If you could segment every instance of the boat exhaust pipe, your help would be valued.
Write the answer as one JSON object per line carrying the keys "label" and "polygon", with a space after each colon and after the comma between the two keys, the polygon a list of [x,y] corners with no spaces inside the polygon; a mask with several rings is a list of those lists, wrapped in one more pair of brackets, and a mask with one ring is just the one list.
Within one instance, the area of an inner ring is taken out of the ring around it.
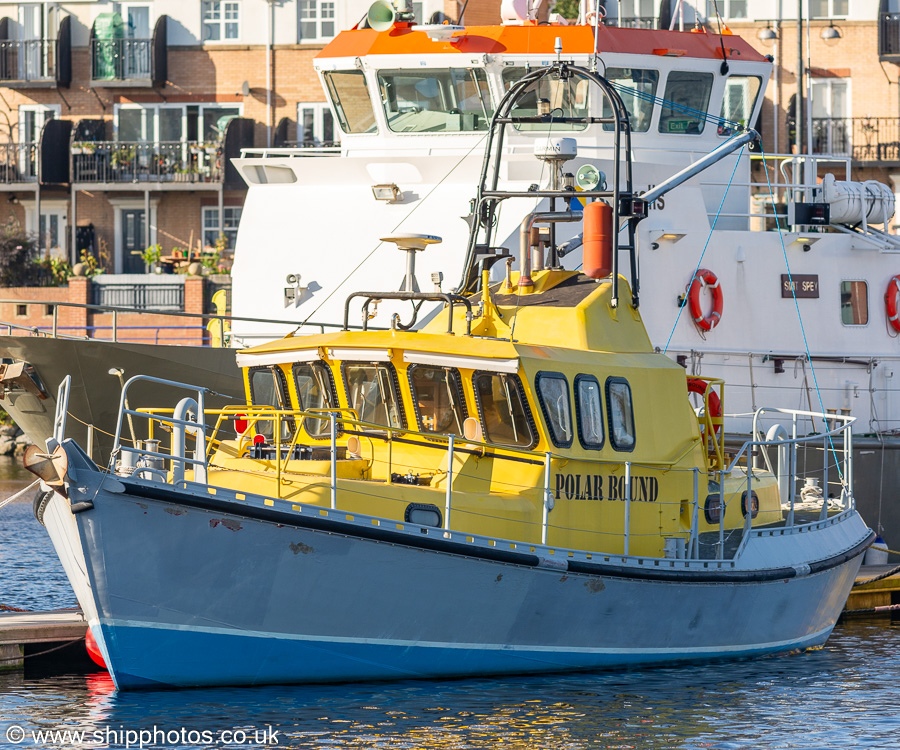
{"label": "boat exhaust pipe", "polygon": [[520,275],[518,283],[518,287],[521,293],[530,293],[534,286],[532,275],[531,233],[535,224],[540,223],[549,224],[582,221],[583,215],[582,211],[569,211],[565,212],[533,212],[525,217],[520,226]]}

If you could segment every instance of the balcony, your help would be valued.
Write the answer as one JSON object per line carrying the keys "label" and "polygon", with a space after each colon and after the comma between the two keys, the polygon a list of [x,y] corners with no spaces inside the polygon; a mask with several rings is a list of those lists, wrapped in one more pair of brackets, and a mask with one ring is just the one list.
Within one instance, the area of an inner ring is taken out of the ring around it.
{"label": "balcony", "polygon": [[632,28],[653,29],[657,28],[657,19],[650,17],[622,17],[618,18],[604,18],[603,23],[607,26],[623,28]]}
{"label": "balcony", "polygon": [[91,86],[107,88],[118,87],[156,87],[164,85],[167,77],[167,50],[166,41],[167,17],[163,15],[157,20],[151,39],[118,37],[100,38],[96,37],[96,22],[91,31],[90,48]]}
{"label": "balcony", "polygon": [[880,60],[885,62],[900,63],[900,13],[894,12],[885,12],[880,14],[878,39]]}
{"label": "balcony", "polygon": [[183,183],[189,184],[219,182],[223,180],[223,151],[221,143],[190,141],[167,142],[77,141],[71,145],[71,166],[72,182],[79,183]]}
{"label": "balcony", "polygon": [[900,164],[900,118],[892,117],[860,117],[856,118],[813,118],[812,123],[812,153],[850,156],[853,161],[861,165],[874,165]]}
{"label": "balcony", "polygon": [[71,81],[71,47],[70,38],[71,18],[67,16],[61,20],[56,39],[29,39],[19,40],[9,39],[10,27],[10,18],[0,18],[0,83],[5,87],[15,89],[26,89],[68,87]]}
{"label": "balcony", "polygon": [[37,158],[38,150],[38,144],[34,142],[24,143],[11,143],[0,144],[0,183],[7,185],[11,184],[32,183],[37,182],[38,170]]}

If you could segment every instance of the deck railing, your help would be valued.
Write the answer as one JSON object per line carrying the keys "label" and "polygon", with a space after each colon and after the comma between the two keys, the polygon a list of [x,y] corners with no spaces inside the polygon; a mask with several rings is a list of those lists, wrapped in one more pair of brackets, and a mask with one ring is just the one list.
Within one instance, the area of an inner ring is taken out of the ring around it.
{"label": "deck railing", "polygon": [[186,182],[190,183],[209,182],[221,182],[224,174],[221,143],[189,141],[143,142],[123,141],[72,142],[72,182]]}
{"label": "deck railing", "polygon": [[152,80],[152,61],[153,47],[151,39],[91,39],[91,79],[97,81],[138,80]]}
{"label": "deck railing", "polygon": [[0,81],[42,81],[55,79],[56,71],[57,41],[49,39],[32,39],[28,40],[0,40]]}
{"label": "deck railing", "polygon": [[35,182],[38,176],[38,144],[34,142],[9,142],[0,144],[0,182],[7,184]]}

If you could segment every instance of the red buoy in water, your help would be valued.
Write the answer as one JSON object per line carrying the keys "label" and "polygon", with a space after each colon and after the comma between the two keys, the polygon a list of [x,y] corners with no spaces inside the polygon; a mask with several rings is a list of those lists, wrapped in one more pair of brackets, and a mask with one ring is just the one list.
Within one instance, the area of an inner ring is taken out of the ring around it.
{"label": "red buoy in water", "polygon": [[588,276],[595,279],[607,278],[612,272],[613,262],[613,214],[612,207],[602,200],[596,200],[587,204],[583,211],[583,272]]}
{"label": "red buoy in water", "polygon": [[88,654],[92,661],[106,671],[107,667],[99,649],[98,645],[90,629],[88,629],[85,638],[85,643]]}

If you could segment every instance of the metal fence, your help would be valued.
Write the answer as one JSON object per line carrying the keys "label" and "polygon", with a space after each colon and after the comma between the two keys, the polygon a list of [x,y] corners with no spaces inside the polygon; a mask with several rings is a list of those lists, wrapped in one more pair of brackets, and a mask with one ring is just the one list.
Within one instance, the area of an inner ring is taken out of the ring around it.
{"label": "metal fence", "polygon": [[151,310],[180,312],[184,311],[184,284],[93,284],[92,289],[92,304],[97,305],[134,308],[136,310]]}
{"label": "metal fence", "polygon": [[223,179],[223,157],[220,143],[192,141],[150,142],[92,141],[72,143],[72,182],[139,182],[144,181],[167,182],[217,182]]}
{"label": "metal fence", "polygon": [[812,153],[842,155],[849,156],[855,161],[900,161],[900,117],[857,117],[855,118],[813,118],[812,123]]}
{"label": "metal fence", "polygon": [[603,22],[605,26],[610,26],[624,28],[636,28],[653,29],[657,28],[657,20],[652,17],[620,17],[618,18],[604,18]]}
{"label": "metal fence", "polygon": [[38,40],[0,40],[0,80],[4,81],[21,80],[27,81],[50,80],[55,79],[57,45],[56,40]]}
{"label": "metal fence", "polygon": [[900,56],[900,13],[894,12],[880,13],[879,26],[879,55],[883,57]]}
{"label": "metal fence", "polygon": [[152,76],[152,39],[92,39],[91,44],[91,76],[93,80],[150,80]]}
{"label": "metal fence", "polygon": [[33,142],[23,143],[11,142],[7,143],[0,143],[0,183],[8,184],[15,183],[36,182],[38,170],[37,153],[37,144]]}

